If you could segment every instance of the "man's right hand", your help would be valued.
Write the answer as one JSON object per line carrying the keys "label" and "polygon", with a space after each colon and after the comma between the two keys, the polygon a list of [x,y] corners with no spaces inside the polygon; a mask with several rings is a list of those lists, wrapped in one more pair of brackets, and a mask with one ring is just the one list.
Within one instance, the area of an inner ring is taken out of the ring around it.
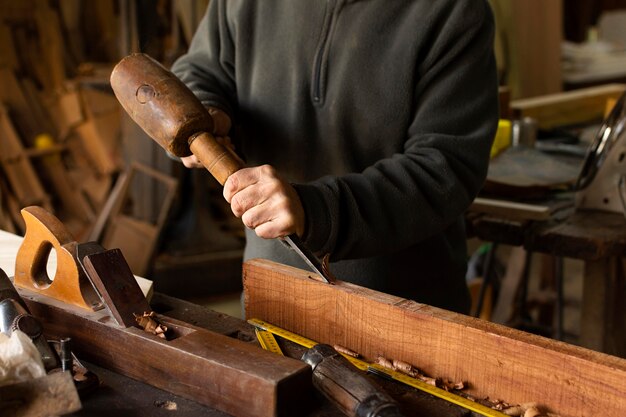
{"label": "man's right hand", "polygon": [[[224,111],[214,107],[208,107],[207,110],[212,118],[213,120],[213,132],[211,132],[214,136],[218,143],[231,149],[231,150],[235,150],[228,135],[232,125],[230,118]],[[191,155],[186,157],[181,157],[181,161],[186,168],[205,168],[195,155]]]}

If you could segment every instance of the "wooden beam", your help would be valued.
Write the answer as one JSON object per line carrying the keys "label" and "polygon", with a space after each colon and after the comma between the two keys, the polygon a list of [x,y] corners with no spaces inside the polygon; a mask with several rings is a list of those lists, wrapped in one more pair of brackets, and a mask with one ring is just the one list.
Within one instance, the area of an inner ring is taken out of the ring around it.
{"label": "wooden beam", "polygon": [[5,104],[11,112],[11,117],[17,130],[27,146],[34,145],[34,138],[43,131],[50,132],[53,130],[46,128],[49,126],[46,120],[42,120],[37,104],[33,101],[34,97],[29,97],[25,90],[23,82],[17,78],[12,70],[0,67],[0,101]]}
{"label": "wooden beam", "polygon": [[7,179],[19,203],[22,207],[35,204],[40,205],[51,211],[52,209],[50,197],[45,191],[41,182],[30,160],[25,154],[25,150],[6,108],[0,105],[0,165],[4,170]]}
{"label": "wooden beam", "polygon": [[101,175],[110,175],[120,170],[122,165],[121,157],[119,153],[120,119],[120,113],[116,111],[98,117],[89,119],[77,126],[75,130],[82,142],[85,151],[89,159],[92,161],[94,169]]}
{"label": "wooden beam", "polygon": [[158,316],[159,321],[167,326],[174,334],[174,338],[167,341],[135,327],[123,328],[116,325],[114,320],[103,311],[93,312],[82,311],[37,293],[20,288],[19,292],[33,315],[40,319],[48,335],[72,337],[72,348],[80,357],[108,369],[238,417],[296,416],[312,390],[310,367],[301,361],[267,352],[254,345],[197,327],[166,316]]}
{"label": "wooden beam", "polygon": [[601,86],[585,88],[568,92],[551,94],[539,97],[511,101],[510,105],[515,118],[531,117],[537,120],[539,127],[545,129],[600,121],[606,116],[607,100],[617,100],[626,90],[626,84],[610,84]]}
{"label": "wooden beam", "polygon": [[63,40],[61,27],[58,14],[45,2],[38,2],[34,12],[36,25],[39,33],[40,45],[40,58],[45,69],[44,87],[48,90],[55,90],[61,88],[66,77],[65,68],[65,58],[67,54],[65,50],[65,41]]}
{"label": "wooden beam", "polygon": [[[100,223],[105,224],[104,234],[101,239],[103,246],[110,248],[120,248],[126,255],[132,271],[139,275],[146,275],[149,271],[160,233],[164,226],[172,204],[178,184],[176,179],[137,162],[133,162],[126,171],[124,175],[124,181],[117,193],[110,196],[116,200],[106,204],[111,207],[111,211],[101,213],[102,218],[107,215],[108,219],[98,219]],[[160,189],[160,200],[154,202],[154,207],[159,210],[158,215],[153,219],[141,218],[129,213],[123,212],[125,204],[130,199],[129,188],[137,177],[144,179],[147,177],[153,181],[153,187]]]}
{"label": "wooden beam", "polygon": [[549,220],[551,215],[551,210],[549,206],[516,202],[498,199],[493,199],[477,197],[472,203],[468,210],[472,212],[484,213],[496,215],[506,218],[511,218],[525,220]]}
{"label": "wooden beam", "polygon": [[3,52],[0,55],[0,67],[5,67],[11,70],[17,70],[19,66],[17,55],[14,48],[13,35],[12,37],[11,28],[6,24],[0,22],[0,48]]}
{"label": "wooden beam", "polygon": [[341,344],[373,360],[379,355],[412,363],[430,375],[469,382],[473,395],[502,399],[512,403],[537,402],[564,417],[600,415],[607,417],[623,416],[626,411],[626,360],[516,330],[368,289],[344,282],[328,285],[309,278],[312,273],[263,260],[252,260],[244,264],[244,297],[247,317],[256,317],[319,342]]}

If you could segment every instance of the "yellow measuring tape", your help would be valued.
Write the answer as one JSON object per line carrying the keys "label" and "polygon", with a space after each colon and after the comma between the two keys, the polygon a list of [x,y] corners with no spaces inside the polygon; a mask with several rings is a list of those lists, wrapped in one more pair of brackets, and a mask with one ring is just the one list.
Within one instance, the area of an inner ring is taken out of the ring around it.
{"label": "yellow measuring tape", "polygon": [[264,349],[277,354],[284,355],[275,338],[272,333],[266,330],[263,330],[257,327],[255,331],[257,338],[263,349]]}
{"label": "yellow measuring tape", "polygon": [[[370,363],[348,355],[341,354],[350,362],[359,369],[365,371],[390,379],[392,379],[467,409],[484,416],[491,417],[504,417],[505,414],[463,397],[452,393],[397,371],[392,370],[375,363]],[[255,330],[260,343],[263,348],[274,353],[283,354],[276,340],[273,335],[279,336],[307,348],[311,348],[319,343],[312,340],[258,319],[253,318],[247,321],[255,327]]]}

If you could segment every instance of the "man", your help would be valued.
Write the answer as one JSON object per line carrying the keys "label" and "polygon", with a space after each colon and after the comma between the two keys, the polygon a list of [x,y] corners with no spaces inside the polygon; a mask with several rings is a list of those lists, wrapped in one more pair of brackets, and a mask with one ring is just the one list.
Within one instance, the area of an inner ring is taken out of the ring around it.
{"label": "man", "polygon": [[[332,272],[337,278],[432,305],[464,313],[469,311],[469,297],[464,278],[466,266],[466,241],[462,215],[480,189],[486,175],[489,151],[498,119],[496,68],[493,56],[493,19],[486,0],[212,0],[187,53],[172,68],[213,114],[216,136],[227,136],[232,120],[236,149],[250,167],[233,174],[224,185],[224,196],[247,227],[245,258],[262,257],[305,268],[303,262],[275,238],[296,232],[315,253],[330,256]],[[189,167],[199,165],[193,156],[182,160]]]}

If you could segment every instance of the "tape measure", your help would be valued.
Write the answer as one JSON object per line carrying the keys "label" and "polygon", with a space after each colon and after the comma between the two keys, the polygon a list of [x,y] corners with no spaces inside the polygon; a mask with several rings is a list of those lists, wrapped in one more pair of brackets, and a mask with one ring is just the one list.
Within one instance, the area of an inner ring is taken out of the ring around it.
{"label": "tape measure", "polygon": [[[481,415],[488,417],[505,417],[505,414],[463,397],[432,385],[397,371],[389,369],[375,363],[369,363],[365,361],[342,353],[344,357],[359,369],[389,379],[397,381],[457,405]],[[253,318],[247,321],[254,326],[257,337],[262,347],[269,351],[283,355],[274,335],[281,337],[307,348],[311,348],[319,343],[312,340],[258,319]]]}
{"label": "tape measure", "polygon": [[257,328],[255,328],[255,332],[258,340],[262,347],[264,349],[277,354],[284,355],[274,336],[271,332]]}

